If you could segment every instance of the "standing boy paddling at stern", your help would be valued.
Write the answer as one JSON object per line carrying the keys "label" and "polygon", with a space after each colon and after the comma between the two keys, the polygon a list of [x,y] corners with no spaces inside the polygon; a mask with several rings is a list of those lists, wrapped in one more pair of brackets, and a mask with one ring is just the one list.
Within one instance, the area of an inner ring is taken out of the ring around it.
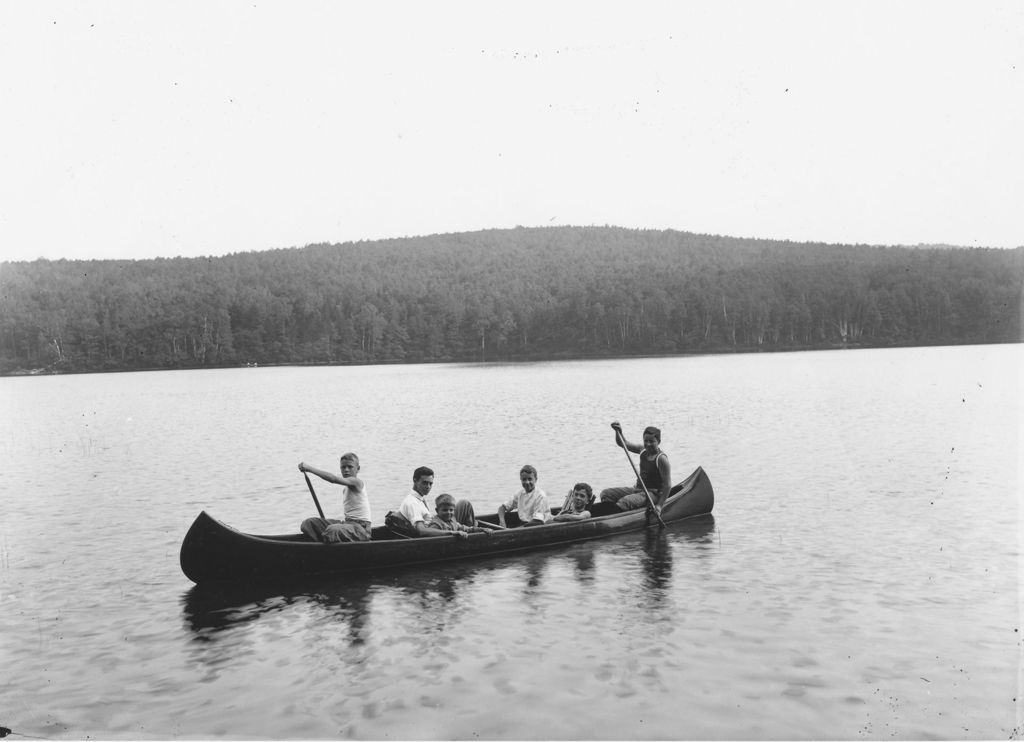
{"label": "standing boy paddling at stern", "polygon": [[667,456],[660,448],[661,432],[657,427],[649,426],[643,430],[643,446],[627,441],[618,422],[610,424],[616,435],[616,444],[631,452],[640,454],[639,478],[633,487],[617,487],[603,490],[600,495],[600,501],[616,503],[620,510],[628,510],[643,507],[648,504],[644,486],[653,499],[656,512],[660,513],[662,507],[669,494],[672,485],[670,464]]}
{"label": "standing boy paddling at stern", "polygon": [[328,543],[346,541],[369,541],[371,537],[371,515],[368,497],[363,481],[357,476],[360,468],[358,456],[354,453],[345,453],[340,458],[341,476],[308,465],[303,462],[298,464],[298,469],[304,473],[311,473],[326,481],[343,486],[343,520],[315,517],[304,520],[301,525],[301,531],[315,541],[322,541]]}

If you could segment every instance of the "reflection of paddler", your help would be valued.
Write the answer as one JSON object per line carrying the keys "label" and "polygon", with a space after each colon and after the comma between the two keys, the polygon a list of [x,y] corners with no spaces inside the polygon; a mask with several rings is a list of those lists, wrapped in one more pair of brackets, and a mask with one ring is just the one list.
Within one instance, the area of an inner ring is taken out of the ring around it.
{"label": "reflection of paddler", "polygon": [[644,571],[647,594],[655,603],[660,602],[665,596],[665,592],[672,586],[672,551],[669,545],[668,532],[664,529],[650,529],[645,532],[644,555],[641,561]]}

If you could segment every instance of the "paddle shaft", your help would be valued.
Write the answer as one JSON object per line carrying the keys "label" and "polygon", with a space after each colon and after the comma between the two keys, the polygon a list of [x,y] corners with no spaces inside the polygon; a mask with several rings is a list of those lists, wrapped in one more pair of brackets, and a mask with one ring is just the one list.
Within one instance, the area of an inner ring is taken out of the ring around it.
{"label": "paddle shaft", "polygon": [[311,495],[318,511],[319,515],[322,519],[327,520],[321,507],[316,494],[307,473],[304,470],[303,474]]}
{"label": "paddle shaft", "polygon": [[640,473],[632,459],[624,437],[620,429],[615,428],[617,436],[633,470],[646,496],[649,506],[655,513],[662,526],[666,525],[660,514],[656,508],[652,497],[641,477]]}

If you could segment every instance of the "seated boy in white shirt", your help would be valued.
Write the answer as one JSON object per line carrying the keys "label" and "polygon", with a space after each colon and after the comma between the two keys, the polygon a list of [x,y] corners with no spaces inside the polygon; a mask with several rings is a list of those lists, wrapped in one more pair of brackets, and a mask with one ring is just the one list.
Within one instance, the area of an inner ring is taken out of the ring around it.
{"label": "seated boy in white shirt", "polygon": [[522,485],[522,489],[506,502],[501,504],[498,509],[498,517],[501,527],[506,527],[505,515],[508,511],[516,510],[521,523],[526,526],[539,525],[547,522],[552,519],[551,511],[547,495],[544,491],[536,486],[538,478],[537,470],[532,466],[527,464],[520,470],[520,481]]}

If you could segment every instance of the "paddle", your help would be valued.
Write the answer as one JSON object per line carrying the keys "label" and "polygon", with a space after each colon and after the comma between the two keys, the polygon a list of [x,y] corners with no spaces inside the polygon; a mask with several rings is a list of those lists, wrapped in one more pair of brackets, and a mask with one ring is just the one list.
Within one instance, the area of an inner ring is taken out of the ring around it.
{"label": "paddle", "polygon": [[303,474],[311,495],[315,504],[319,514],[322,519],[326,520],[324,513],[321,507],[316,494],[307,473],[303,470]]}
{"label": "paddle", "polygon": [[572,499],[574,491],[573,489],[570,489],[564,500],[559,513],[565,512],[566,509],[569,505]]}
{"label": "paddle", "polygon": [[494,524],[484,521],[476,520],[477,526],[495,530],[506,530],[507,528],[498,524]]}
{"label": "paddle", "polygon": [[629,462],[646,496],[649,505],[651,509],[655,514],[662,526],[667,526],[656,508],[652,497],[641,477],[639,472],[631,457],[629,449],[627,448],[625,439],[620,428],[613,424],[612,427],[616,432],[617,438],[619,440]]}

